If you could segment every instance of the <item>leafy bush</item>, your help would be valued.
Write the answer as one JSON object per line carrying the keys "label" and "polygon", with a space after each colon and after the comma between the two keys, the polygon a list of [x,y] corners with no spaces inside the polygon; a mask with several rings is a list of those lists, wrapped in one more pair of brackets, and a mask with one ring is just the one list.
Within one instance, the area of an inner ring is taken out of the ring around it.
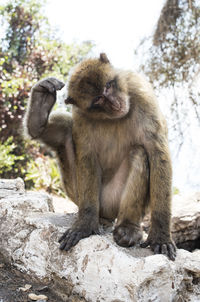
{"label": "leafy bush", "polygon": [[[39,79],[48,76],[55,76],[66,82],[69,71],[73,65],[77,63],[91,50],[92,46],[91,42],[86,42],[79,45],[75,44],[71,45],[67,45],[60,40],[55,31],[52,31],[42,11],[44,7],[45,0],[7,0],[4,5],[0,6],[0,25],[3,25],[4,31],[4,37],[0,37],[0,136],[1,146],[4,150],[4,156],[9,154],[7,161],[1,160],[1,177],[11,178],[19,176],[25,178],[27,167],[38,155],[40,150],[39,145],[29,141],[25,142],[22,133],[22,122],[31,88]],[[30,173],[25,179],[26,184],[29,188],[33,182],[37,183],[35,179],[31,179]],[[55,183],[50,185],[47,184],[43,186],[49,187],[57,185],[57,178],[55,178]]]}
{"label": "leafy bush", "polygon": [[[14,154],[14,150],[16,149],[16,145],[13,142],[13,137],[10,137],[3,143],[0,142],[0,176],[5,177],[8,172],[12,171],[16,163],[22,160],[23,160],[23,156],[19,156]],[[16,169],[15,167],[14,169]]]}
{"label": "leafy bush", "polygon": [[40,156],[34,161],[30,161],[28,165],[27,173],[25,179],[25,181],[32,181],[34,185],[35,188],[39,190],[43,189],[50,193],[52,193],[65,197],[65,194],[62,188],[60,179],[60,175],[56,160],[47,156]]}

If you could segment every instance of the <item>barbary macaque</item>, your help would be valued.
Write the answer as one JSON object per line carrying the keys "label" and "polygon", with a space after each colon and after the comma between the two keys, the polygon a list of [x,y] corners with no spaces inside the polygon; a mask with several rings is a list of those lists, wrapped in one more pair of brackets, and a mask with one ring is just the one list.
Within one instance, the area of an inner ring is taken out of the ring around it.
{"label": "barbary macaque", "polygon": [[66,113],[50,112],[56,100],[56,91],[62,88],[64,84],[55,78],[48,78],[39,82],[33,87],[26,118],[26,126],[29,134],[32,138],[40,140],[52,148],[56,153],[58,158],[64,186],[67,194],[79,207],[78,217],[74,224],[59,239],[61,250],[68,250],[79,242],[83,238],[99,233],[99,219],[101,218],[116,222],[113,233],[114,239],[119,246],[129,247],[141,242],[142,236],[140,224],[147,208],[151,208],[151,225],[147,240],[140,246],[145,247],[149,246],[156,253],[166,254],[173,261],[176,256],[176,248],[170,234],[172,170],[168,144],[166,121],[161,113],[153,92],[149,84],[136,73],[115,69],[111,64],[105,54],[101,54],[99,58],[87,59],[81,62],[74,70],[69,80],[66,104],[72,104],[72,116]]}

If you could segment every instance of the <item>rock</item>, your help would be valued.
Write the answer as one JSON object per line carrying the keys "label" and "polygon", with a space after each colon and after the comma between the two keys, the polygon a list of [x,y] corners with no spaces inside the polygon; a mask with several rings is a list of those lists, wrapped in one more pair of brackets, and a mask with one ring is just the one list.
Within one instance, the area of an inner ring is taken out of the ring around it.
{"label": "rock", "polygon": [[30,293],[28,296],[31,300],[36,301],[47,301],[48,299],[48,297],[44,295],[37,295],[33,293]]}
{"label": "rock", "polygon": [[[163,255],[153,255],[149,249],[142,249],[138,247],[128,248],[123,248],[116,245],[110,232],[102,231],[102,235],[94,235],[82,240],[72,249],[68,252],[61,252],[57,241],[59,237],[72,223],[77,214],[69,214],[65,215],[53,213],[48,196],[44,194],[34,193],[16,193],[12,194],[9,190],[9,195],[0,198],[0,237],[1,253],[15,265],[20,270],[44,281],[53,282],[55,290],[60,293],[60,297],[67,296],[66,301],[115,302],[128,302],[161,301],[165,302],[191,301],[195,302],[200,301],[200,249],[191,253],[184,250],[178,250],[176,259],[173,263]],[[0,190],[4,190],[3,185]]]}
{"label": "rock", "polygon": [[[194,250],[196,248],[200,248],[200,192],[194,194],[186,196],[178,195],[173,196],[172,209],[172,225],[171,230],[173,239],[178,247],[183,247],[190,251]],[[144,230],[148,232],[150,224],[150,215],[146,215],[142,224]]]}
{"label": "rock", "polygon": [[173,200],[172,217],[172,234],[176,244],[182,243],[188,241],[193,241],[199,238],[200,236],[200,192],[194,194],[190,196],[186,196],[176,195],[175,196]]}
{"label": "rock", "polygon": [[5,179],[0,179],[0,199],[4,197],[9,196],[11,194],[24,194],[25,192],[25,188],[23,180],[20,178],[18,178],[13,180]]}
{"label": "rock", "polygon": [[28,291],[32,286],[33,285],[27,284],[26,283],[24,287],[20,287],[19,290],[22,290],[24,292]]}

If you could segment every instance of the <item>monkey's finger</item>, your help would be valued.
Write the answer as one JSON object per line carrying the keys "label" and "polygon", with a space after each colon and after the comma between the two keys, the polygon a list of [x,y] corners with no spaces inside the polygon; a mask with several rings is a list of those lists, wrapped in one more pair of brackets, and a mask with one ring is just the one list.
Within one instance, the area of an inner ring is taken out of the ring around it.
{"label": "monkey's finger", "polygon": [[129,239],[128,246],[129,247],[133,246],[137,243],[134,237],[132,237]]}
{"label": "monkey's finger", "polygon": [[64,250],[66,243],[66,241],[64,241],[60,244],[59,248],[60,250]]}
{"label": "monkey's finger", "polygon": [[65,239],[66,233],[66,231],[58,240],[59,244],[62,240],[63,242],[64,237]]}
{"label": "monkey's finger", "polygon": [[169,244],[168,247],[168,256],[170,260],[174,261],[176,257],[176,248],[173,244]]}
{"label": "monkey's finger", "polygon": [[70,236],[67,241],[65,245],[64,250],[67,251],[77,244],[83,237],[82,238],[81,233],[76,233],[74,232],[70,234]]}
{"label": "monkey's finger", "polygon": [[117,244],[123,247],[127,247],[131,245],[129,245],[130,237],[127,235],[125,236],[120,239],[118,238],[116,242],[117,242]]}
{"label": "monkey's finger", "polygon": [[161,245],[157,244],[153,247],[152,245],[151,249],[153,250],[154,254],[160,254],[161,251],[160,246]]}
{"label": "monkey's finger", "polygon": [[61,243],[59,248],[62,250],[66,250],[66,251],[70,249],[71,248],[66,248],[67,244],[68,245],[70,238],[72,238],[73,234],[75,234],[70,228],[62,241],[62,243]]}
{"label": "monkey's finger", "polygon": [[164,244],[161,246],[161,254],[168,255],[168,251],[167,246],[168,245]]}
{"label": "monkey's finger", "polygon": [[53,85],[44,85],[48,83],[47,82],[43,84],[42,82],[40,85],[40,87],[44,88],[47,92],[54,93],[55,93],[56,90],[55,89]]}
{"label": "monkey's finger", "polygon": [[50,82],[52,81],[47,80],[44,82],[40,83],[40,87],[41,87],[47,90],[47,92],[49,92],[53,94],[57,91],[55,90],[58,90],[54,84],[55,83]]}
{"label": "monkey's finger", "polygon": [[94,235],[100,235],[101,234],[99,228],[98,228],[92,231],[93,236]]}
{"label": "monkey's finger", "polygon": [[59,244],[62,240],[63,242],[63,239],[67,236],[70,231],[70,229],[68,229],[68,230],[63,233],[63,234],[58,240]]}
{"label": "monkey's finger", "polygon": [[64,83],[60,81],[55,78],[50,78],[46,81],[49,83],[50,87],[51,90],[52,88],[53,92],[54,92],[58,90],[61,90],[65,85]]}
{"label": "monkey's finger", "polygon": [[150,245],[150,241],[148,240],[145,241],[140,244],[140,247],[145,248],[149,246]]}
{"label": "monkey's finger", "polygon": [[140,238],[140,234],[134,233],[136,234],[128,234],[122,238],[121,239],[119,242],[116,242],[120,245],[125,247],[129,247],[133,246],[140,241],[141,237]]}
{"label": "monkey's finger", "polygon": [[41,81],[37,84],[36,85],[34,88],[36,91],[42,91],[46,90],[47,92],[54,93],[58,90],[62,89],[65,85],[64,83],[60,81],[55,78],[51,77],[52,78],[47,78]]}
{"label": "monkey's finger", "polygon": [[126,229],[122,227],[116,227],[113,232],[113,236],[115,241],[118,243],[119,240],[120,242],[120,239],[126,236]]}

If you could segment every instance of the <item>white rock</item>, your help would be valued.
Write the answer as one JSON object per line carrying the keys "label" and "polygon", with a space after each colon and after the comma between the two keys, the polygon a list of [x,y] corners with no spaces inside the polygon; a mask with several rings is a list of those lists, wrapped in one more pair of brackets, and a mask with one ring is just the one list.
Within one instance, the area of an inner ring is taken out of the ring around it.
{"label": "white rock", "polygon": [[[1,253],[13,262],[16,267],[25,272],[39,278],[59,281],[64,292],[68,288],[72,288],[72,293],[80,295],[90,302],[135,302],[163,302],[190,301],[195,302],[200,301],[200,250],[191,253],[184,250],[178,250],[175,262],[169,261],[164,255],[153,255],[149,249],[133,248],[128,249],[117,246],[113,241],[112,234],[96,235],[82,240],[72,249],[68,252],[60,252],[57,240],[61,233],[70,226],[76,214],[61,215],[50,212],[49,199],[44,194],[24,193],[20,195],[14,194],[0,199],[0,234]],[[0,191],[5,189],[1,187]]]}
{"label": "white rock", "polygon": [[[188,241],[193,241],[199,239],[200,241],[200,192],[190,195],[186,196],[178,195],[173,196],[172,207],[172,226],[171,228],[172,236],[177,245],[183,246],[189,248],[190,242],[187,244]],[[150,225],[150,215],[146,215],[144,220],[142,224],[143,224],[144,228],[148,230]]]}
{"label": "white rock", "polygon": [[28,291],[32,286],[33,285],[27,284],[26,283],[24,287],[20,287],[19,290],[22,290],[24,292]]}
{"label": "white rock", "polygon": [[25,188],[23,180],[20,178],[18,178],[13,180],[5,179],[0,179],[0,199],[4,197],[5,195],[6,197],[9,196],[11,194],[24,194],[25,192]]}
{"label": "white rock", "polygon": [[31,300],[35,301],[42,300],[46,300],[44,301],[48,300],[48,297],[44,295],[37,295],[33,293],[30,293],[28,296]]}
{"label": "white rock", "polygon": [[183,242],[189,240],[194,240],[200,237],[200,192],[189,196],[185,196],[177,195],[174,198],[172,205],[172,233],[173,237],[176,242],[176,243]]}

